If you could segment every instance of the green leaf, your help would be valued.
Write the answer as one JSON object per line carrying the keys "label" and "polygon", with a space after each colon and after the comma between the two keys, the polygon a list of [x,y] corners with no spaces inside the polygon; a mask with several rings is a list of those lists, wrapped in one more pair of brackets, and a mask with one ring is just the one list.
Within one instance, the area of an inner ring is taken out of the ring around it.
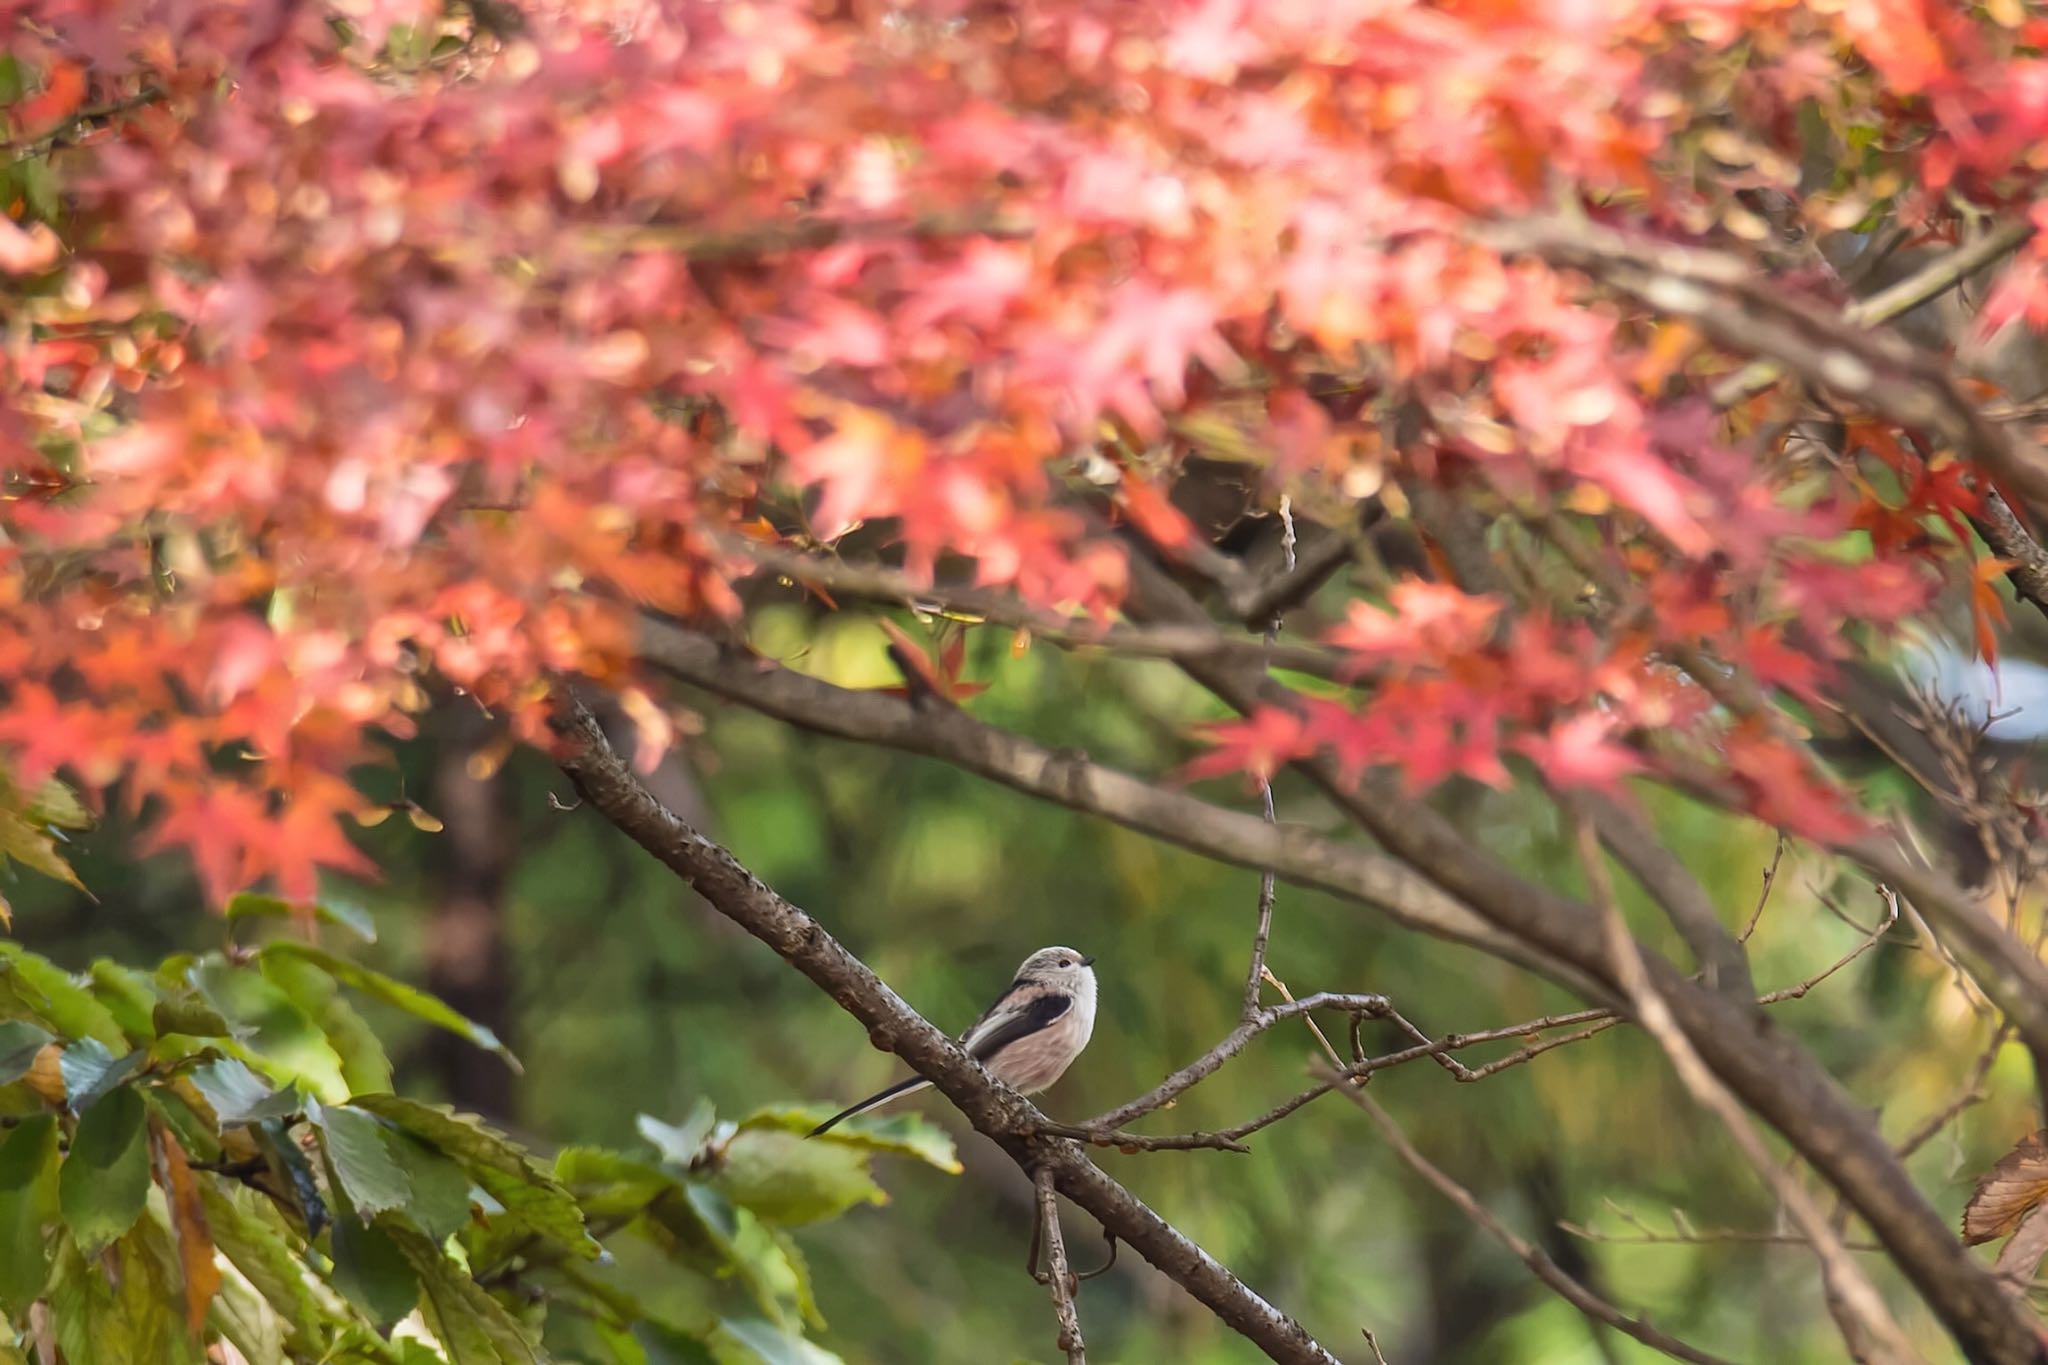
{"label": "green leaf", "polygon": [[588,1220],[619,1221],[630,1217],[661,1195],[680,1186],[677,1177],[663,1168],[605,1149],[582,1146],[566,1148],[557,1154],[554,1177],[572,1191]]}
{"label": "green leaf", "polygon": [[567,1246],[586,1257],[596,1257],[602,1250],[584,1229],[582,1215],[568,1191],[536,1163],[525,1150],[472,1115],[458,1114],[444,1106],[432,1106],[389,1094],[358,1095],[349,1105],[377,1115],[457,1160],[506,1211],[503,1216]]}
{"label": "green leaf", "polygon": [[288,1344],[304,1354],[318,1354],[325,1346],[325,1318],[307,1281],[305,1263],[291,1247],[282,1225],[254,1192],[236,1188],[224,1189],[209,1177],[198,1180],[209,1228],[216,1246],[271,1307],[285,1327]]}
{"label": "green leaf", "polygon": [[61,1238],[55,1255],[47,1295],[52,1329],[67,1365],[110,1365],[142,1357],[133,1354],[133,1342],[126,1333],[109,1277],[94,1260],[85,1257],[69,1238]]}
{"label": "green leaf", "polygon": [[131,1051],[117,1058],[103,1045],[89,1037],[67,1045],[60,1055],[60,1070],[64,1083],[67,1105],[75,1112],[83,1112],[125,1080],[147,1057],[142,1051]]}
{"label": "green leaf", "polygon": [[304,1222],[308,1239],[315,1238],[330,1219],[330,1213],[307,1155],[288,1133],[283,1120],[267,1119],[249,1125],[248,1131],[255,1139],[259,1148],[287,1187]]}
{"label": "green leaf", "polygon": [[28,819],[37,824],[72,830],[91,829],[97,821],[71,787],[58,778],[50,777],[45,779],[27,803],[23,812]]}
{"label": "green leaf", "polygon": [[813,1281],[808,1263],[794,1235],[784,1228],[764,1225],[764,1229],[780,1251],[788,1267],[792,1281],[791,1293],[799,1313],[808,1327],[814,1330],[823,1330],[827,1325],[816,1301]]}
{"label": "green leaf", "polygon": [[[236,895],[228,903],[225,914],[230,923],[253,919],[299,919],[305,908],[274,896],[245,892]],[[362,907],[344,902],[327,902],[314,905],[311,909],[316,920],[348,930],[365,942],[376,942],[375,925],[367,910]]]}
{"label": "green leaf", "polygon": [[65,857],[59,851],[52,835],[19,814],[0,810],[0,854],[55,880],[66,883],[82,891],[87,890]]}
{"label": "green leaf", "polygon": [[680,1169],[689,1169],[715,1126],[715,1110],[709,1099],[700,1099],[680,1125],[671,1125],[650,1115],[639,1115],[635,1125],[641,1136],[655,1147],[664,1161]]}
{"label": "green leaf", "polygon": [[[863,1116],[848,1120],[811,1141],[835,1143],[914,1157],[948,1174],[959,1174],[962,1170],[952,1138],[944,1130],[918,1115],[899,1114],[883,1118]],[[756,1110],[740,1122],[741,1130],[770,1126],[804,1135],[830,1113],[826,1106],[773,1106]]]}
{"label": "green leaf", "polygon": [[312,963],[290,956],[273,956],[262,960],[261,971],[279,986],[319,1025],[342,1062],[343,1075],[351,1094],[392,1089],[392,1068],[380,1040],[344,997],[333,977]]}
{"label": "green leaf", "polygon": [[337,1102],[348,1094],[340,1059],[321,1030],[283,989],[256,971],[235,967],[216,955],[210,955],[194,970],[197,983],[208,1000],[233,1024],[242,1040],[265,1060],[275,1079],[298,1081],[314,1098]]}
{"label": "green leaf", "polygon": [[405,1132],[388,1131],[385,1136],[392,1155],[407,1177],[412,1196],[403,1213],[437,1244],[469,1225],[471,1221],[471,1178],[464,1167],[437,1149]]}
{"label": "green leaf", "polygon": [[281,1362],[287,1359],[287,1339],[282,1321],[258,1292],[236,1276],[225,1276],[208,1312],[208,1326],[236,1348],[245,1362]]}
{"label": "green leaf", "polygon": [[412,1267],[386,1227],[364,1222],[352,1212],[336,1211],[332,1240],[334,1268],[332,1279],[336,1289],[365,1312],[382,1329],[411,1312],[421,1292]]}
{"label": "green leaf", "polygon": [[54,171],[46,156],[23,160],[17,168],[21,176],[21,188],[28,206],[35,217],[47,223],[57,224],[61,217],[62,207]]}
{"label": "green leaf", "polygon": [[101,957],[92,963],[88,972],[93,994],[108,1010],[129,1040],[145,1044],[154,1037],[153,1012],[160,999],[148,975]]}
{"label": "green leaf", "polygon": [[53,1041],[52,1035],[33,1024],[17,1020],[0,1021],[0,1085],[10,1084],[27,1074],[43,1047]]}
{"label": "green leaf", "polygon": [[78,1122],[68,1155],[61,1165],[59,1191],[63,1218],[84,1253],[94,1255],[128,1231],[140,1216],[150,1183],[150,1166],[145,1135],[146,1104],[132,1088],[117,1088],[86,1110]]}
{"label": "green leaf", "polygon": [[0,976],[0,992],[11,996],[63,1038],[92,1037],[111,1047],[124,1047],[126,1039],[117,1021],[87,989],[49,960],[24,949],[10,941],[0,940],[0,962],[6,969]]}
{"label": "green leaf", "polygon": [[226,1037],[230,1031],[230,1026],[224,1016],[198,992],[189,988],[184,988],[159,1000],[151,1012],[151,1026],[157,1036],[177,1034],[199,1037]]}
{"label": "green leaf", "polygon": [[791,1227],[836,1216],[858,1203],[884,1204],[887,1197],[868,1172],[868,1155],[856,1147],[811,1141],[776,1127],[741,1128],[724,1148],[710,1175],[710,1183],[731,1201],[772,1222]]}
{"label": "green leaf", "polygon": [[274,1090],[243,1062],[231,1057],[224,1057],[194,1068],[188,1077],[212,1109],[220,1125],[224,1127],[263,1120],[283,1118],[300,1111],[306,1104],[295,1089]]}
{"label": "green leaf", "polygon": [[516,1072],[521,1069],[517,1060],[489,1028],[466,1018],[432,995],[349,960],[307,944],[277,940],[258,950],[263,958],[288,957],[307,961],[327,972],[339,982],[435,1026],[447,1030],[504,1059]]}
{"label": "green leaf", "polygon": [[9,1316],[20,1317],[42,1293],[50,1272],[49,1249],[45,1244],[44,1225],[57,1216],[57,1127],[54,1115],[42,1114],[24,1119],[0,1145],[0,1306]]}
{"label": "green leaf", "polygon": [[397,1163],[386,1140],[387,1130],[372,1115],[346,1106],[323,1106],[316,1102],[308,1104],[307,1117],[322,1134],[326,1155],[352,1205],[365,1216],[405,1207],[413,1193],[405,1171]]}
{"label": "green leaf", "polygon": [[546,1360],[533,1336],[462,1269],[427,1239],[407,1228],[392,1227],[389,1233],[410,1264],[420,1283],[419,1307],[431,1333],[441,1342],[450,1365],[541,1365]]}
{"label": "green leaf", "polygon": [[844,1365],[840,1357],[766,1321],[750,1318],[722,1320],[711,1342],[720,1365],[815,1365]]}

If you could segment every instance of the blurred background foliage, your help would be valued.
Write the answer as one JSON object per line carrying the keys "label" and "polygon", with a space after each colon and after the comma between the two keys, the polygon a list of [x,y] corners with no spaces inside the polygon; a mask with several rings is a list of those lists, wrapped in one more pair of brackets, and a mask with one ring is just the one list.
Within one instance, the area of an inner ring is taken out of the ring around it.
{"label": "blurred background foliage", "polygon": [[[404,789],[372,792],[406,813],[357,835],[386,874],[380,885],[335,887],[376,918],[372,965],[428,986],[500,1032],[525,1061],[525,1074],[364,1005],[395,1058],[400,1091],[479,1110],[545,1151],[576,1142],[629,1146],[641,1112],[679,1123],[703,1100],[730,1114],[794,1100],[837,1107],[900,1074],[834,1005],[588,812],[542,756],[507,750],[484,717],[456,702],[400,747]],[[929,760],[818,738],[739,709],[704,706],[696,734],[650,780],[785,896],[811,911],[932,1020],[953,1031],[969,1023],[1028,950],[1060,941],[1099,955],[1104,997],[1093,1047],[1043,1103],[1074,1122],[1131,1096],[1208,1047],[1235,1022],[1257,877],[1003,790]],[[1772,1232],[1773,1205],[1715,1126],[1695,1111],[1648,1040],[1620,1028],[1467,1086],[1426,1062],[1381,1074],[1374,1088],[1423,1151],[1563,1264],[1660,1326],[1736,1360],[1833,1361],[1840,1351],[1803,1248],[1747,1241],[1647,1245],[1573,1237],[1560,1220],[1628,1238],[1648,1228]],[[1252,1139],[1252,1153],[1102,1154],[1110,1171],[1341,1354],[1356,1353],[1369,1326],[1393,1363],[1514,1361],[1537,1365],[1649,1358],[1645,1347],[1595,1330],[1396,1161],[1357,1112],[1327,1099]],[[818,1338],[850,1361],[909,1365],[1055,1358],[1045,1292],[1023,1273],[1031,1191],[1014,1166],[929,1094],[911,1102],[959,1136],[963,1175],[902,1161],[877,1168],[890,1200],[798,1234],[828,1327]],[[1776,1012],[1898,1137],[1959,1097],[1990,1029],[1903,925],[1874,950]],[[966,705],[991,722],[1141,773],[1171,774],[1213,702],[1168,667],[1017,646],[1005,631],[972,630],[967,675],[990,686]],[[1295,990],[1381,991],[1430,1034],[1496,1027],[1577,1004],[1522,972],[1388,926],[1360,908],[1282,887],[1270,965]],[[118,816],[68,850],[95,897],[14,873],[15,937],[71,968],[218,945],[222,934],[180,861],[136,862]],[[1100,1362],[1236,1365],[1252,1351],[1129,1253],[1080,1298],[1092,1355]],[[1787,986],[1823,969],[1863,936],[1826,904],[1870,924],[1881,910],[1868,888],[1797,847],[1787,851],[1752,945],[1760,986]],[[1945,1211],[1959,1212],[1973,1179],[2030,1127],[2024,1059],[2010,1047],[1991,1074],[1991,1094],[1916,1154],[1913,1171]],[[1650,813],[1734,924],[1747,921],[1774,850],[1769,830],[1660,794]],[[897,684],[877,626],[787,602],[756,613],[753,643],[763,652],[847,687]],[[1149,1125],[1149,1132],[1218,1127],[1251,1116],[1302,1085],[1312,1053],[1307,1032],[1280,1028]],[[1576,889],[1578,874],[1549,802],[1454,785],[1435,798],[1524,873]],[[1282,776],[1279,816],[1335,834],[1339,820]],[[1102,1246],[1080,1214],[1067,1230],[1079,1267],[1098,1263]],[[1255,809],[1250,792],[1218,782],[1204,794]],[[1660,943],[1660,923],[1641,912],[1636,931]],[[1945,1347],[1919,1322],[1931,1359]]]}

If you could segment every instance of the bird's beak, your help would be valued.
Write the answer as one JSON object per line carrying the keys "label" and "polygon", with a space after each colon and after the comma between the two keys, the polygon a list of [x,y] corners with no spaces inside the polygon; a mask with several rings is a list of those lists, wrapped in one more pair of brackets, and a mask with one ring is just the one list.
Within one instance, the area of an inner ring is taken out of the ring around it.
{"label": "bird's beak", "polygon": [[1084,967],[1092,967],[1097,959],[1093,956],[1086,956],[1081,959],[1080,965]]}

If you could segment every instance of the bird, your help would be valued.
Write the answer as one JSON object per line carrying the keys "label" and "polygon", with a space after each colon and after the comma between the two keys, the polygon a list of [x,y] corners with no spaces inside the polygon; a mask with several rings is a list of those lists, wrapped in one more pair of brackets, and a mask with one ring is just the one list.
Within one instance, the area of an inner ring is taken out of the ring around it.
{"label": "bird", "polygon": [[[1054,1084],[1090,1041],[1096,1013],[1097,989],[1093,958],[1066,946],[1050,946],[1030,954],[1019,967],[1011,984],[959,1038],[961,1045],[994,1076],[1022,1094],[1034,1094]],[[815,1138],[845,1120],[927,1087],[930,1082],[918,1076],[884,1089],[824,1121],[805,1136]]]}

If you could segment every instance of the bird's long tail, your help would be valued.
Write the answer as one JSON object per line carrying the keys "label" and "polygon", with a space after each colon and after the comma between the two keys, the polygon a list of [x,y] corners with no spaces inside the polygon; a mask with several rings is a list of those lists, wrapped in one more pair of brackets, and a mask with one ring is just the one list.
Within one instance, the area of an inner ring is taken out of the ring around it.
{"label": "bird's long tail", "polygon": [[881,1091],[831,1117],[806,1134],[806,1138],[820,1135],[846,1119],[870,1111],[906,1094],[912,1093],[929,1085],[929,1081],[913,1077]]}

